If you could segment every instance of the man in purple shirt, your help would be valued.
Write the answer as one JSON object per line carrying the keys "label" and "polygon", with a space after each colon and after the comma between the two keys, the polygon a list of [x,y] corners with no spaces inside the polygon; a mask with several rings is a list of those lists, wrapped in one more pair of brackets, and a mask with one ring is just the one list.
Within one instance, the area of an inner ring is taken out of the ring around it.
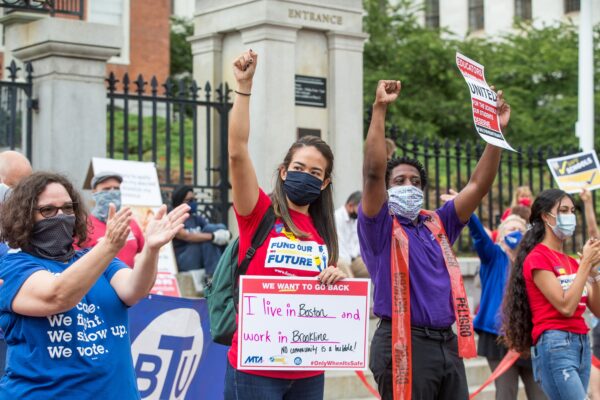
{"label": "man in purple shirt", "polygon": [[[374,312],[381,320],[372,341],[370,366],[383,400],[393,400],[392,349],[392,338],[391,250],[393,217],[397,220],[408,237],[412,358],[412,399],[468,399],[468,392],[464,364],[458,354],[457,338],[451,327],[455,320],[450,279],[440,245],[424,223],[426,217],[419,215],[423,202],[423,190],[427,183],[427,174],[420,162],[407,158],[393,159],[386,163],[385,120],[387,105],[395,101],[400,93],[400,81],[380,81],[377,88],[370,126],[366,140],[363,173],[363,198],[358,214],[358,230],[361,252],[374,284]],[[490,188],[498,170],[501,153],[501,148],[487,145],[468,183],[453,201],[448,202],[436,211],[451,243],[455,241],[471,215]],[[502,131],[506,128],[510,115],[510,107],[504,101],[500,90],[497,105]]]}

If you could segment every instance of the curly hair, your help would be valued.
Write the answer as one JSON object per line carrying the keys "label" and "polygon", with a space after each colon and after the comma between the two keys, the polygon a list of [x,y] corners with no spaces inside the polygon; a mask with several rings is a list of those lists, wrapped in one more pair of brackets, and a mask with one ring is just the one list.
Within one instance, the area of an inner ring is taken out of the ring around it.
{"label": "curly hair", "polygon": [[523,272],[523,264],[528,254],[544,239],[546,230],[542,215],[551,211],[553,207],[563,199],[570,196],[562,190],[556,189],[551,189],[541,192],[532,205],[530,221],[531,228],[527,231],[518,247],[518,251],[508,282],[502,306],[503,319],[502,332],[505,344],[511,349],[528,354],[532,343],[532,331],[533,327],[531,310],[526,289],[525,278]]}
{"label": "curly hair", "polygon": [[393,158],[388,161],[386,169],[385,178],[386,188],[389,188],[389,182],[393,169],[402,164],[406,164],[415,167],[418,171],[420,176],[421,182],[421,189],[425,188],[428,182],[427,173],[422,163],[418,160],[406,157],[402,157],[398,158]]}
{"label": "curly hair", "polygon": [[0,208],[0,238],[12,248],[28,248],[35,221],[34,217],[38,199],[40,195],[50,183],[58,183],[65,188],[75,206],[75,213],[76,221],[73,236],[77,238],[77,243],[80,247],[86,240],[88,229],[87,211],[80,195],[66,177],[58,174],[46,172],[37,172],[20,181]]}

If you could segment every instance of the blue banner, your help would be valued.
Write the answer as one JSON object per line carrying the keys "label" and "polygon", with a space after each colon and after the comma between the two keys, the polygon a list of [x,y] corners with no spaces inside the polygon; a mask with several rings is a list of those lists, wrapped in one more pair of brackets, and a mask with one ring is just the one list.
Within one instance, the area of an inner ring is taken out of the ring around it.
{"label": "blue banner", "polygon": [[129,311],[133,361],[137,377],[138,387],[143,399],[159,399],[196,400],[200,399],[217,400],[223,398],[223,394],[227,347],[214,343],[210,335],[208,311],[205,299],[190,299],[151,295],[134,306]]}

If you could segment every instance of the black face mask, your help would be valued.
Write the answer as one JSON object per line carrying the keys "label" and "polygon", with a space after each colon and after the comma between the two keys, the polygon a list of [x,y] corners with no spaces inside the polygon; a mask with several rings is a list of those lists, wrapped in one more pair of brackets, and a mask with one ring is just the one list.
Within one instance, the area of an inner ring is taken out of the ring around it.
{"label": "black face mask", "polygon": [[63,262],[67,261],[74,255],[74,250],[72,245],[74,241],[73,235],[76,219],[74,215],[59,214],[54,217],[46,218],[35,223],[33,231],[29,241],[29,248],[24,251],[38,257]]}
{"label": "black face mask", "polygon": [[357,219],[358,215],[357,212],[351,212],[347,215],[349,215],[349,218],[354,220]]}
{"label": "black face mask", "polygon": [[283,184],[283,190],[291,202],[299,206],[304,206],[312,203],[320,197],[321,191],[322,181],[311,174],[298,171],[288,171],[286,179]]}

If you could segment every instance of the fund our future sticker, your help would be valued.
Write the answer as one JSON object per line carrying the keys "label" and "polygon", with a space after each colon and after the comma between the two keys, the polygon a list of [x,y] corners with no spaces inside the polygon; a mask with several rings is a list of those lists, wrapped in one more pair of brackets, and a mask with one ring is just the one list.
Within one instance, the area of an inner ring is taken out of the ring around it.
{"label": "fund our future sticker", "polygon": [[600,165],[595,151],[590,151],[586,152],[582,152],[560,157],[548,159],[547,162],[552,174],[560,189],[568,193],[579,193],[584,187],[591,191],[600,187]]}
{"label": "fund our future sticker", "polygon": [[475,127],[479,135],[488,143],[508,150],[515,151],[508,143],[502,134],[496,107],[497,107],[497,97],[495,92],[491,90],[485,79],[484,72],[484,66],[457,52],[456,55],[456,63],[464,78],[469,88],[471,95],[473,116]]}

